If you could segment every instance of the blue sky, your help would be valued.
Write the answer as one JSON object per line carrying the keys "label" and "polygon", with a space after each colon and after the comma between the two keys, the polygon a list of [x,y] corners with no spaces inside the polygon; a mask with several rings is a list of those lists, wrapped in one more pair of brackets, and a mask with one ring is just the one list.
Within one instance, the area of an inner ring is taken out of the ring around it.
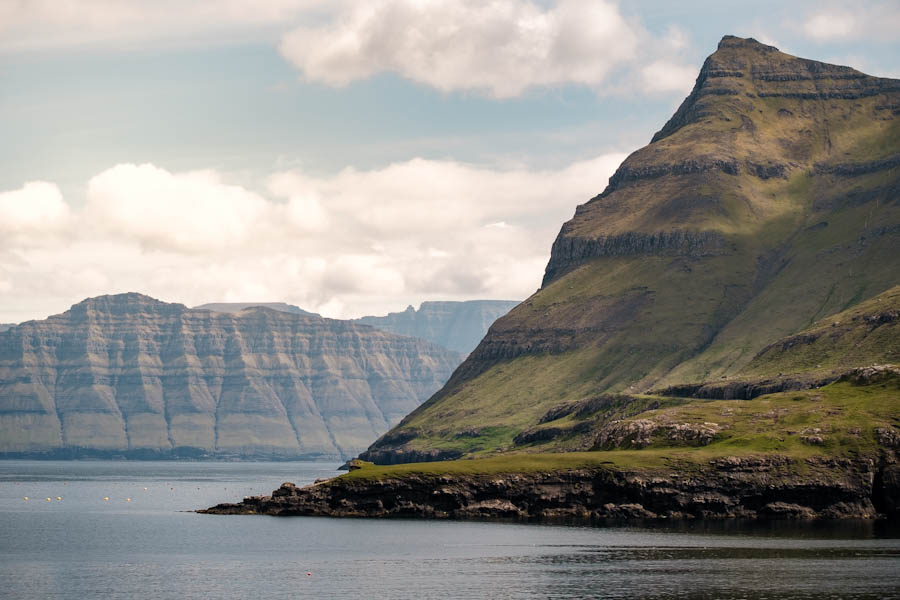
{"label": "blue sky", "polygon": [[289,301],[337,318],[387,312],[429,299],[524,298],[537,287],[554,235],[576,206],[600,191],[622,157],[646,143],[687,94],[701,64],[724,34],[752,36],[792,54],[849,65],[875,75],[900,77],[900,2],[854,3],[788,2],[529,1],[404,0],[371,2],[300,0],[185,2],[0,0],[0,126],[6,142],[0,146],[0,323],[45,317],[89,295],[135,290],[188,305],[211,301]]}

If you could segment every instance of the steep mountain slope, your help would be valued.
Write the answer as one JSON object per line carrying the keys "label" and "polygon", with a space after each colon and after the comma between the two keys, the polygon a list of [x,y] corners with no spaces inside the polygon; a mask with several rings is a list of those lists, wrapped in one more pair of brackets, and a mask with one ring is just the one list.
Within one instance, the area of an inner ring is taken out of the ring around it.
{"label": "steep mountain slope", "polygon": [[281,302],[263,302],[259,303],[245,302],[240,303],[234,302],[223,303],[208,303],[192,307],[195,309],[234,314],[246,309],[256,307],[261,307],[293,314],[320,316],[320,315],[302,309],[294,305]]}
{"label": "steep mountain slope", "polygon": [[410,305],[404,312],[392,313],[382,317],[368,316],[357,319],[355,321],[397,334],[422,338],[452,350],[465,354],[471,352],[481,340],[493,322],[517,305],[518,301],[488,300],[461,301],[435,301],[423,302],[417,311]]}
{"label": "steep mountain slope", "polygon": [[11,323],[8,324],[4,323],[0,323],[0,332],[4,331],[10,328],[15,326],[15,324]]}
{"label": "steep mountain slope", "polygon": [[899,283],[900,275],[900,81],[868,76],[852,69],[794,57],[755,41],[726,36],[703,66],[692,93],[649,144],[626,158],[601,194],[579,207],[555,240],[541,290],[500,319],[443,388],[372,446],[364,456],[382,462],[446,458],[513,447],[516,436],[538,425],[551,408],[609,392],[635,392],[738,374],[764,347],[805,328],[822,317],[850,307]]}
{"label": "steep mountain slope", "polygon": [[248,455],[284,457],[346,457],[358,452],[440,386],[460,360],[460,355],[421,340],[385,333],[364,325],[260,308],[248,309],[232,315],[165,303],[136,293],[86,299],[66,312],[41,321],[30,321],[0,333],[0,452],[128,452],[147,455]]}
{"label": "steep mountain slope", "polygon": [[[605,393],[577,402],[558,405],[547,412],[536,426],[515,436],[513,450],[533,452],[645,447],[657,443],[663,446],[727,444],[741,437],[744,442],[766,440],[765,450],[787,451],[804,443],[800,431],[816,429],[847,438],[840,444],[847,450],[865,441],[873,447],[879,431],[895,431],[900,415],[900,369],[890,364],[900,362],[900,286],[896,286],[870,300],[818,322],[811,327],[767,346],[735,376],[708,382],[680,384],[646,394]],[[751,404],[707,402],[710,400],[759,400]],[[797,403],[798,399],[814,399],[814,405]],[[900,429],[891,435],[900,439]]]}

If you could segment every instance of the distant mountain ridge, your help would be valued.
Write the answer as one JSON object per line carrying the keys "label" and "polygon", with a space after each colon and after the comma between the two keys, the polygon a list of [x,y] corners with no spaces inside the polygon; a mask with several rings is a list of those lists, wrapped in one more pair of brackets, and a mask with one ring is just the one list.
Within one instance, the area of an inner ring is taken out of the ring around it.
{"label": "distant mountain ridge", "polygon": [[[462,354],[467,354],[473,350],[484,336],[493,322],[517,305],[519,301],[493,300],[474,300],[470,301],[424,301],[417,311],[411,304],[405,311],[392,313],[382,316],[364,316],[350,321],[371,326],[387,332],[423,339]],[[283,302],[234,302],[230,303],[210,303],[199,305],[192,308],[234,314],[251,307],[263,307],[294,314],[319,315]]]}
{"label": "distant mountain ridge", "polygon": [[493,300],[474,300],[470,301],[424,301],[417,311],[411,304],[404,312],[390,313],[384,317],[366,316],[353,321],[398,334],[422,338],[452,350],[465,354],[471,352],[479,343],[495,320],[504,315],[517,305],[519,301]]}
{"label": "distant mountain ridge", "polygon": [[297,306],[281,302],[260,302],[256,303],[250,302],[222,302],[220,303],[208,303],[192,307],[193,309],[200,310],[208,310],[231,314],[237,313],[249,308],[261,307],[293,314],[320,316],[318,313],[309,312]]}
{"label": "distant mountain ridge", "polygon": [[138,456],[228,456],[284,458],[344,458],[354,455],[436,390],[458,364],[461,355],[422,340],[383,332],[365,325],[256,307],[233,314],[194,309],[133,293],[90,298],[47,320],[26,322],[0,333],[0,453],[119,454]]}

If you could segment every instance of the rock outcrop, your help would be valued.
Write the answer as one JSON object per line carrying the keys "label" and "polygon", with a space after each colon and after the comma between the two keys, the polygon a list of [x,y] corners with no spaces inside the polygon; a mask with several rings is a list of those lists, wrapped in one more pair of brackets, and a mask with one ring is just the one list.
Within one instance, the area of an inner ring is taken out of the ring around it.
{"label": "rock outcrop", "polygon": [[457,354],[422,340],[389,334],[361,324],[257,307],[230,314],[188,308],[132,293],[86,299],[66,312],[41,321],[26,322],[0,333],[0,453],[15,454],[164,456],[311,457],[352,457],[440,387],[462,358]]}
{"label": "rock outcrop", "polygon": [[672,518],[770,518],[774,519],[847,518],[873,518],[879,515],[896,516],[900,509],[897,467],[882,468],[867,460],[836,460],[810,459],[799,462],[783,456],[760,457],[722,457],[693,470],[638,471],[599,467],[535,473],[505,472],[478,475],[410,473],[402,477],[366,478],[338,478],[301,488],[287,482],[269,496],[248,497],[238,504],[221,504],[198,512],[209,514],[263,514],[279,516],[304,515],[347,517],[399,517],[547,521],[570,520]]}
{"label": "rock outcrop", "polygon": [[484,336],[493,322],[517,305],[519,301],[491,300],[474,300],[472,301],[427,301],[422,303],[418,310],[410,305],[404,312],[390,313],[385,316],[365,316],[354,321],[393,333],[421,338],[449,349],[464,354],[470,353]]}

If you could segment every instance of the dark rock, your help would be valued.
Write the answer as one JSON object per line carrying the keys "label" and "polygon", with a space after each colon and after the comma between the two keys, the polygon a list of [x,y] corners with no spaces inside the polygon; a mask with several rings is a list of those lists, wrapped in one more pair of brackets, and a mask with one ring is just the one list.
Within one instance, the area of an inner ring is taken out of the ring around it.
{"label": "dark rock", "polygon": [[877,514],[896,515],[900,477],[895,467],[876,469],[872,460],[809,460],[807,475],[785,456],[763,457],[725,457],[683,472],[675,468],[664,471],[627,471],[598,467],[556,472],[473,475],[454,474],[430,475],[413,473],[382,479],[333,479],[322,484],[246,499],[238,504],[223,504],[198,512],[218,514],[315,515],[343,517],[408,517],[470,519],[534,520],[543,521],[602,518],[646,519],[651,518],[874,518]]}
{"label": "dark rock", "polygon": [[436,449],[422,450],[403,448],[377,448],[373,445],[370,449],[360,454],[361,459],[380,465],[387,465],[422,462],[429,462],[447,460],[454,460],[462,456],[462,452],[458,450],[452,450]]}
{"label": "dark rock", "polygon": [[863,163],[819,163],[815,164],[814,169],[816,174],[830,174],[845,177],[856,177],[886,170],[897,168],[900,164],[900,155],[895,155],[874,161]]}
{"label": "dark rock", "polygon": [[559,235],[551,248],[551,256],[545,271],[542,286],[546,286],[551,282],[577,265],[594,258],[616,256],[665,254],[670,255],[705,256],[725,253],[729,248],[729,244],[721,233],[710,231],[694,231],[676,230],[645,234],[631,232],[620,235],[592,239]]}

